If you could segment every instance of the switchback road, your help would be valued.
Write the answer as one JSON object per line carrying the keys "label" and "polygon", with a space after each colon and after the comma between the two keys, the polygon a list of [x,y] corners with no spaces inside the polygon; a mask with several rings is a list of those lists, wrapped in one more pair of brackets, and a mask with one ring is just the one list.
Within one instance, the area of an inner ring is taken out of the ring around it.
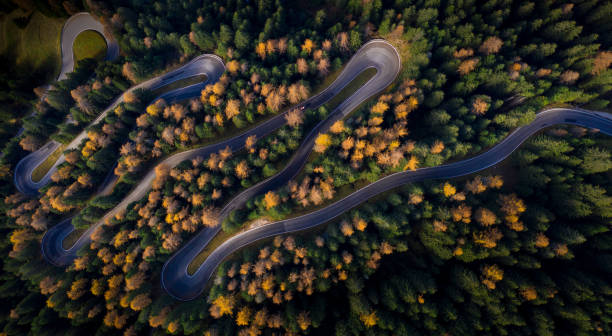
{"label": "switchback road", "polygon": [[[221,224],[231,211],[238,209],[244,206],[248,200],[269,190],[277,189],[291,180],[301,169],[308,158],[318,134],[327,131],[334,122],[345,117],[362,103],[383,90],[393,82],[399,73],[401,66],[401,59],[396,49],[390,44],[383,40],[372,40],[362,46],[349,61],[337,79],[324,91],[301,104],[312,108],[316,108],[342,91],[345,86],[366,69],[371,68],[376,69],[376,74],[367,82],[331,112],[328,118],[318,123],[308,134],[290,161],[282,171],[244,191],[229,201],[219,214],[218,223],[215,227],[208,227],[203,229],[167,261],[163,268],[161,278],[163,288],[171,295],[178,299],[188,299],[193,298],[201,292],[203,285],[208,279],[207,275],[199,270],[192,275],[188,274],[187,270],[189,265],[200,252],[221,229]],[[277,127],[284,125],[285,119],[274,121]],[[243,139],[238,145],[242,147],[244,143]]]}
{"label": "switchback road", "polygon": [[[167,92],[158,97],[171,102],[197,96],[207,84],[216,82],[225,70],[223,62],[218,56],[206,54],[197,57],[179,68],[130,88],[127,92],[142,89],[154,90],[175,82],[195,76],[204,75],[208,78],[205,81]],[[58,166],[66,160],[63,153],[39,182],[32,181],[32,173],[36,167],[46,160],[61,144],[52,140],[36,151],[31,153],[18,162],[15,168],[14,183],[19,191],[28,195],[37,195],[39,189],[47,185],[51,180],[51,175],[56,171]],[[66,146],[65,150],[76,149],[87,136],[87,128],[104,120],[107,114],[123,101],[125,93],[119,97]]]}
{"label": "switchback road", "polygon": [[[390,84],[395,78],[400,69],[399,56],[393,47],[384,40],[374,40],[364,44],[351,59],[343,71],[331,85],[321,92],[301,104],[310,108],[315,108],[325,103],[339,92],[364,70],[370,67],[375,67],[378,72],[363,86],[337,108],[327,120],[318,124],[308,136],[311,144],[319,131],[325,131],[336,120],[341,118],[366,99],[379,92]],[[132,191],[114,208],[105,214],[102,219],[85,231],[73,246],[64,250],[62,242],[74,229],[70,220],[66,220],[49,229],[43,238],[41,247],[43,255],[50,263],[59,266],[69,265],[77,256],[77,252],[84,246],[90,242],[90,237],[96,228],[104,223],[106,219],[111,217],[127,208],[130,203],[140,200],[150,189],[155,176],[155,170],[153,167]],[[186,160],[198,157],[205,157],[229,146],[233,152],[242,148],[247,138],[254,135],[259,139],[269,134],[284,125],[286,121],[284,112],[235,137],[207,146],[179,153],[168,157],[159,164],[171,168]],[[287,171],[291,174],[297,173],[311,149],[303,145],[295,156],[301,158],[297,165],[292,165],[290,169],[285,169],[281,174]],[[262,186],[276,187],[274,177],[249,189],[256,193],[265,190]],[[235,207],[243,203],[249,196],[239,195],[231,204]],[[204,237],[207,243],[210,232],[205,229],[197,237]],[[204,246],[199,247],[198,253]],[[200,89],[195,92],[199,94]]]}

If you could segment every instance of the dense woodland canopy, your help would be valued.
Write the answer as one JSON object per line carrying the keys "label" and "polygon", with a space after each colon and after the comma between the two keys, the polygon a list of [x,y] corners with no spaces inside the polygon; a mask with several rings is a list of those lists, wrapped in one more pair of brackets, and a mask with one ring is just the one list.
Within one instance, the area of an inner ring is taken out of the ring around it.
{"label": "dense woodland canopy", "polygon": [[[258,196],[225,218],[220,240],[252,224],[286,218],[318,209],[390,173],[432,166],[468,157],[496,144],[514,128],[529,123],[540,109],[553,106],[575,106],[606,111],[612,86],[612,3],[604,1],[373,1],[350,0],[296,2],[286,1],[86,1],[84,7],[98,16],[120,43],[121,57],[113,62],[81,61],[68,79],[55,83],[43,101],[30,95],[31,83],[20,84],[17,74],[3,71],[1,100],[35,108],[36,114],[23,119],[24,133],[6,143],[0,160],[2,255],[0,326],[4,335],[78,335],[95,330],[96,335],[177,334],[243,335],[304,334],[357,335],[470,334],[505,335],[606,335],[612,333],[612,237],[610,231],[612,212],[610,139],[593,131],[571,126],[552,127],[533,137],[500,166],[475,175],[446,181],[430,181],[404,186],[376,197],[318,229],[263,241],[240,251],[223,263],[201,297],[185,303],[172,299],[160,288],[159,277],[163,263],[202,227],[216,225],[220,208],[240,192],[281,171],[311,128],[330,114],[335,103],[304,111],[290,108],[319,90],[366,40],[385,37],[402,55],[402,73],[390,87],[316,138],[314,149],[301,173],[284,187]],[[40,255],[40,238],[49,227],[70,216],[80,233],[112,209],[155,164],[171,154],[230,137],[285,110],[286,125],[264,138],[248,138],[243,150],[233,153],[229,148],[170,168],[158,165],[151,192],[100,227],[72,265],[64,270],[47,264]],[[110,102],[133,85],[180,65],[204,52],[222,56],[228,70],[219,81],[188,101],[169,102],[154,98],[160,92],[132,91],[101,123],[85,128]],[[15,191],[11,177],[18,160],[52,138],[66,144],[84,129],[88,134],[77,150],[66,152],[66,159],[38,197],[27,197]],[[39,8],[56,8],[56,15],[69,15],[54,2],[34,1]],[[110,193],[97,194],[102,180],[117,178]]]}

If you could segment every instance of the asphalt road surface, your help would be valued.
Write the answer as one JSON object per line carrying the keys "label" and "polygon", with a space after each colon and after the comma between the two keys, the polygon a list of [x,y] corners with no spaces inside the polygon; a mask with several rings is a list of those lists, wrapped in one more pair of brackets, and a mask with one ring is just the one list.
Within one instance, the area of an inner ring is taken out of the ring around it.
{"label": "asphalt road surface", "polygon": [[[612,114],[576,109],[555,108],[540,112],[533,122],[516,130],[501,142],[486,152],[475,157],[446,165],[396,173],[385,177],[358,190],[344,198],[320,210],[298,217],[272,223],[243,231],[228,239],[212,252],[192,276],[188,274],[186,268],[190,260],[202,249],[195,245],[191,246],[191,242],[166,263],[162,272],[162,285],[170,295],[180,300],[191,300],[200,295],[219,264],[232,253],[243,247],[265,238],[311,228],[325,223],[379,194],[406,184],[429,179],[446,179],[470,174],[483,170],[496,164],[505,159],[527,139],[538,131],[550,126],[560,124],[571,124],[596,129],[605,134],[612,135]],[[182,251],[190,246],[193,248],[187,251]]]}
{"label": "asphalt road surface", "polygon": [[[387,87],[395,80],[401,67],[400,56],[393,46],[384,40],[372,40],[362,46],[351,59],[336,80],[322,92],[299,105],[315,109],[336,95],[357,76],[369,67],[377,70],[375,75],[330,113],[329,117],[316,125],[306,136],[304,140],[290,161],[282,171],[244,191],[229,201],[221,211],[218,218],[218,223],[215,227],[203,229],[167,261],[163,267],[161,279],[163,288],[175,298],[184,300],[193,298],[199,294],[208,278],[204,273],[198,271],[192,275],[187,274],[187,269],[192,260],[207,246],[210,241],[221,229],[221,224],[231,211],[238,209],[244,206],[247,201],[258,195],[283,186],[299,172],[305,163],[311,151],[315,140],[319,133],[326,132],[334,122],[345,117],[359,105]],[[276,128],[284,125],[285,121],[284,117],[271,121]],[[238,145],[243,146],[245,137],[240,137]],[[266,135],[271,130],[265,129]]]}

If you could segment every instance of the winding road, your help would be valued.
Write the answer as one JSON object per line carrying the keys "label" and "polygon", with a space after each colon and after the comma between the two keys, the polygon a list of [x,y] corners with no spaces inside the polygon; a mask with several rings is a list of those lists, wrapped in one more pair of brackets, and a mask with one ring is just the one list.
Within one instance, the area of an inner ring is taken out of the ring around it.
{"label": "winding road", "polygon": [[[375,196],[408,183],[413,183],[429,179],[445,179],[472,174],[490,167],[504,160],[526,140],[535,133],[550,126],[561,124],[571,124],[596,129],[605,134],[612,136],[612,115],[605,113],[578,109],[556,108],[540,112],[532,123],[517,129],[501,142],[486,152],[472,158],[441,166],[401,172],[389,175],[354,192],[346,197],[320,210],[298,217],[272,223],[246,230],[231,237],[213,251],[192,276],[187,273],[185,266],[189,264],[191,257],[200,252],[199,246],[189,244],[184,248],[191,247],[190,251],[180,251],[167,262],[162,273],[162,285],[170,295],[180,300],[191,300],[199,296],[220,263],[235,251],[262,239],[282,234],[308,229],[326,223],[349,210]],[[168,264],[173,265],[181,265],[181,269],[167,268]],[[174,274],[168,274],[170,269]]]}
{"label": "winding road", "polygon": [[[220,224],[231,211],[241,208],[250,199],[257,195],[283,186],[301,170],[313,147],[316,136],[322,132],[326,132],[335,121],[343,118],[362,103],[386,88],[396,79],[402,63],[396,49],[385,40],[372,40],[363,45],[355,54],[335,81],[323,91],[297,106],[312,109],[324,104],[336,95],[363,71],[369,68],[375,68],[377,72],[373,77],[330,113],[329,117],[316,125],[309,133],[290,161],[281,172],[242,192],[229,201],[219,214],[217,227],[203,229],[168,260],[164,265],[161,276],[162,287],[177,300],[191,300],[200,295],[219,264],[232,253],[243,247],[268,237],[311,228],[327,222],[356,206],[379,194],[405,184],[430,179],[445,179],[474,173],[485,169],[505,159],[530,136],[547,127],[559,124],[572,124],[595,129],[612,136],[612,115],[579,109],[559,108],[545,110],[538,114],[533,122],[517,129],[501,142],[486,152],[470,159],[440,166],[396,173],[385,177],[358,190],[344,198],[324,208],[300,217],[279,221],[243,231],[231,237],[214,250],[191,276],[187,271],[188,266],[222,228]],[[91,234],[109,218],[126,209],[128,205],[143,198],[151,188],[156,173],[154,167],[123,200],[100,220],[84,232],[72,247],[64,250],[62,242],[74,229],[70,219],[64,220],[47,231],[42,240],[41,249],[46,260],[57,266],[68,266],[77,256],[77,252],[91,241]],[[159,97],[169,101],[174,101],[197,96],[205,85],[215,82],[225,70],[222,60],[214,55],[201,55],[180,68],[129,89],[147,88],[152,90],[182,79],[204,74],[208,77],[204,82],[171,91]],[[183,161],[198,157],[205,157],[228,146],[234,152],[243,148],[247,137],[254,135],[259,139],[271,133],[286,124],[284,112],[232,138],[210,145],[172,155],[158,164],[173,168]],[[15,170],[15,183],[18,189],[26,194],[35,195],[38,189],[50,182],[51,175],[64,160],[63,154],[40,182],[32,182],[31,172],[60,145],[52,141],[20,161]],[[123,100],[123,94],[93,121],[92,125],[102,121],[108,112]],[[75,149],[87,135],[85,130],[66,147]],[[103,182],[99,193],[109,192]]]}
{"label": "winding road", "polygon": [[[181,100],[199,95],[201,91],[207,84],[216,82],[225,70],[223,62],[218,56],[206,54],[197,57],[179,68],[162,75],[146,81],[129,89],[126,92],[142,89],[154,90],[175,82],[181,80],[201,75],[207,76],[205,81],[167,92],[158,97],[170,102]],[[63,153],[39,182],[32,181],[32,173],[36,167],[46,160],[61,144],[56,141],[52,140],[36,151],[31,153],[19,161],[15,168],[14,182],[18,190],[25,194],[33,196],[38,194],[38,190],[51,182],[51,176],[65,160]],[[111,111],[124,100],[125,92],[106,109],[66,146],[64,150],[76,149],[87,136],[87,128],[104,120],[109,111]]]}
{"label": "winding road", "polygon": [[[247,190],[230,201],[223,211],[225,215],[244,204],[250,197],[270,189],[277,187],[294,176],[306,160],[318,132],[326,130],[336,120],[343,117],[362,102],[390,85],[400,70],[399,54],[388,42],[381,40],[372,40],[361,47],[347,64],[345,68],[335,81],[323,91],[300,104],[309,108],[317,108],[337,94],[365,69],[372,67],[377,68],[377,73],[362,87],[330,114],[329,118],[315,126],[288,166],[279,174]],[[130,203],[140,200],[150,189],[155,176],[155,168],[152,168],[132,191],[114,208],[105,214],[103,218],[86,230],[70,249],[63,249],[62,242],[74,229],[69,218],[50,228],[43,237],[41,249],[46,260],[57,266],[68,266],[77,256],[77,252],[90,241],[90,236],[98,226],[103,224],[105,220],[126,209]],[[158,164],[171,168],[186,160],[207,156],[229,146],[233,152],[242,149],[248,137],[254,135],[259,139],[271,133],[286,124],[286,111],[233,138],[210,145],[172,155]],[[204,229],[180,251],[192,251],[195,245],[198,253],[220,228],[219,225],[212,230]],[[198,95],[202,88],[195,91]]]}
{"label": "winding road", "polygon": [[[347,85],[361,73],[368,68],[373,68],[377,71],[373,77],[333,110],[327,118],[314,126],[284,169],[275,175],[240,193],[226,204],[218,216],[218,224],[214,227],[207,227],[202,230],[167,261],[162,269],[161,280],[163,288],[172,296],[180,300],[191,299],[199,295],[208,279],[208,275],[198,269],[193,275],[189,275],[187,271],[189,265],[193,260],[208,244],[221,229],[221,223],[231,212],[244,206],[248,200],[258,195],[285,185],[299,172],[305,163],[312,149],[317,135],[327,131],[334,122],[345,117],[362,103],[383,90],[393,82],[399,73],[401,66],[401,60],[398,52],[392,45],[383,40],[372,40],[363,45],[350,60],[336,80],[322,92],[300,104],[309,108],[316,108],[335,96]],[[284,114],[272,120],[277,128],[285,124]],[[238,145],[241,147],[245,144],[243,139]]]}
{"label": "winding road", "polygon": [[[63,239],[75,230],[70,218],[59,223],[47,231],[43,237],[41,245],[41,251],[46,260],[57,266],[67,266],[76,258],[78,250],[90,242],[90,237],[96,228],[103,224],[105,220],[126,209],[129,204],[140,199],[146,194],[155,175],[152,169],[139,184],[118,205],[108,212],[97,222],[84,232],[71,248],[65,250],[62,245]],[[183,66],[164,75],[151,79],[128,90],[131,91],[143,88],[153,90],[185,78],[201,75],[206,75],[206,80],[202,82],[167,92],[156,98],[171,102],[197,96],[205,86],[218,80],[226,69],[222,59],[215,55],[206,54],[197,57]],[[50,182],[50,176],[64,160],[64,154],[60,157],[42,180],[36,183],[31,180],[31,172],[37,165],[34,160],[43,160],[47,157],[27,160],[38,152],[34,152],[23,159],[18,163],[17,167],[24,166],[22,170],[15,169],[15,181],[18,186],[20,182],[25,181],[23,185],[36,193],[38,189]],[[173,167],[190,157],[189,153],[199,151],[196,149],[171,156],[161,163]],[[124,93],[93,121],[90,126],[99,122],[118,104],[123,101]],[[67,149],[78,147],[87,134],[85,129],[68,145]],[[108,193],[109,186],[113,179],[107,177],[104,183],[99,188],[101,194]],[[18,172],[24,175],[18,177]]]}

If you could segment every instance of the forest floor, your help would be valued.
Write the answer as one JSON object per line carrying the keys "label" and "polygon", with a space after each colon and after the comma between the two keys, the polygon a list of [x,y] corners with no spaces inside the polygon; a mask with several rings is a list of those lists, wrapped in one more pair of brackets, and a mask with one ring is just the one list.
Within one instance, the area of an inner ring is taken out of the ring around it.
{"label": "forest floor", "polygon": [[47,17],[38,12],[29,13],[20,9],[16,9],[0,18],[0,54],[8,56],[15,59],[17,65],[31,70],[31,72],[37,72],[41,70],[46,73],[45,82],[52,81],[59,72],[61,65],[60,38],[62,29],[65,19],[61,18],[53,18]]}
{"label": "forest floor", "polygon": [[103,36],[99,33],[95,31],[91,30],[86,30],[78,35],[75,40],[73,44],[73,48],[75,63],[84,59],[91,58],[100,61],[104,60],[107,52],[107,45],[105,40]]}

